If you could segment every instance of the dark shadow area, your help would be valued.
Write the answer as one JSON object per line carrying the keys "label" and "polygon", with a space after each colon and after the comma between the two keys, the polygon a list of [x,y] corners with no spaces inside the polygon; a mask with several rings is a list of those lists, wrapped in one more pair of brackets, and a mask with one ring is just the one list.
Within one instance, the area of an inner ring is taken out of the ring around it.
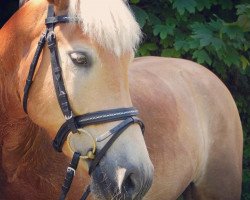
{"label": "dark shadow area", "polygon": [[0,28],[4,25],[13,14],[18,10],[19,4],[19,0],[0,0]]}

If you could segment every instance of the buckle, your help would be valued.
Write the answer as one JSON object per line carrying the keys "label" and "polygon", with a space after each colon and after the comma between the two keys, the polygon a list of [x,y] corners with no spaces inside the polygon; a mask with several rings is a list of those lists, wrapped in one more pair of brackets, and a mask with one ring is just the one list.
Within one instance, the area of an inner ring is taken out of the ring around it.
{"label": "buckle", "polygon": [[39,41],[38,42],[38,46],[42,46],[45,42],[46,41],[47,31],[43,33],[42,34],[42,35]]}
{"label": "buckle", "polygon": [[70,167],[67,168],[67,174],[69,172],[73,172],[73,173],[75,177],[76,171],[74,168]]}
{"label": "buckle", "polygon": [[55,47],[56,43],[55,38],[56,40],[56,37],[54,31],[49,31],[47,35],[47,40],[49,49],[51,49]]}
{"label": "buckle", "polygon": [[68,121],[69,120],[73,117],[73,113],[71,111],[71,114],[69,116],[65,115],[65,119]]}
{"label": "buckle", "polygon": [[64,116],[68,125],[68,126],[73,133],[79,133],[77,126],[75,122],[75,119],[74,119],[72,111],[71,110],[71,114],[68,116],[66,115]]}

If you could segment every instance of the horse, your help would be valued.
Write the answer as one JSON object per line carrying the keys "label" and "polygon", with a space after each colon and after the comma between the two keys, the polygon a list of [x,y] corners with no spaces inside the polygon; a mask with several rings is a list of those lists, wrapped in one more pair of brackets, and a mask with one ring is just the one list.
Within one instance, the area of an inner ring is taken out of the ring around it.
{"label": "horse", "polygon": [[[134,52],[140,40],[140,29],[124,0],[93,0],[89,1],[79,0],[30,0],[10,19],[0,31],[0,99],[1,103],[0,133],[0,199],[58,199],[65,171],[74,151],[85,153],[92,145],[91,137],[98,138],[120,122],[110,122],[86,126],[81,134],[69,134],[60,154],[53,150],[51,142],[65,120],[59,105],[54,87],[48,44],[44,47],[38,61],[27,103],[28,115],[23,108],[23,101],[25,82],[36,48],[40,35],[46,28],[44,24],[49,3],[55,5],[55,16],[68,15],[81,20],[76,23],[60,23],[55,26],[59,61],[62,68],[64,83],[73,112],[77,115],[116,108],[134,106],[138,109],[146,127],[144,139],[140,127],[136,124],[131,125],[119,136],[106,153],[89,178],[88,171],[92,161],[80,159],[75,178],[67,199],[79,199],[83,188],[86,188],[90,180],[91,199],[128,199],[169,200],[176,199],[182,194],[185,199],[217,199],[233,200],[240,199],[242,176],[242,159],[243,137],[241,124],[237,108],[231,94],[222,82],[209,70],[198,64],[184,59],[151,57],[134,58]],[[106,139],[97,144],[97,153],[109,141]]]}

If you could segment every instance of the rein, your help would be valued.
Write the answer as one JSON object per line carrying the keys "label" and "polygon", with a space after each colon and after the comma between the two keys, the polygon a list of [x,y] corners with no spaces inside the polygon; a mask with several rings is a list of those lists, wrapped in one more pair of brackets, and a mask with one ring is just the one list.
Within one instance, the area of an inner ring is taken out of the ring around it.
{"label": "rein", "polygon": [[[119,124],[107,132],[97,138],[94,138],[89,134],[93,141],[93,147],[86,155],[82,155],[78,152],[74,152],[73,157],[67,171],[59,200],[64,200],[69,192],[80,158],[90,160],[89,174],[90,176],[106,153],[119,136],[132,124],[138,124],[141,128],[142,132],[144,132],[144,124],[140,119],[136,117],[139,114],[137,109],[133,108],[120,108],[100,111],[77,116],[74,115],[69,102],[62,75],[62,69],[59,62],[56,36],[54,30],[55,25],[59,23],[70,23],[79,21],[75,18],[72,18],[66,15],[60,16],[55,16],[54,7],[53,5],[49,5],[48,10],[48,15],[45,21],[46,27],[46,31],[42,35],[40,39],[33,59],[29,71],[24,89],[23,106],[24,111],[28,114],[27,107],[28,95],[32,84],[35,71],[39,58],[46,42],[50,51],[53,80],[58,102],[65,118],[65,122],[58,131],[52,145],[57,152],[62,152],[62,147],[71,131],[74,134],[82,134],[86,132],[79,130],[90,125],[106,123],[116,121],[121,121]],[[96,149],[97,143],[105,140],[110,137],[102,149],[98,150]],[[86,200],[91,191],[89,185],[80,200]]]}

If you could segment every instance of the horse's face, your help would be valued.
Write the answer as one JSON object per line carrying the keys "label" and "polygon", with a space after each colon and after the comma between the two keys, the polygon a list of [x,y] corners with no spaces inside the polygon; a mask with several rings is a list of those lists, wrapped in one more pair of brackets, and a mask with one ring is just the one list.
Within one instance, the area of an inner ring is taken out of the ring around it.
{"label": "horse's face", "polygon": [[[132,107],[128,85],[128,67],[133,57],[133,50],[131,49],[118,53],[107,48],[91,37],[83,32],[82,28],[76,24],[60,24],[55,27],[55,33],[58,41],[57,45],[59,57],[59,61],[62,69],[65,87],[69,98],[70,104],[75,115],[81,115],[90,112],[115,108],[128,107]],[[153,167],[148,154],[141,130],[138,125],[132,125],[116,140],[95,170],[92,174],[92,191],[98,199],[110,199],[116,196],[122,199],[130,199],[139,198],[143,196],[149,188],[152,182],[153,172]],[[51,71],[50,54],[46,45],[29,96],[28,109],[30,118],[37,124],[47,130],[53,139],[56,133],[65,120],[57,100]],[[62,150],[67,156],[72,157],[72,152],[77,151],[84,155],[92,145],[91,139],[85,134],[70,134]],[[106,132],[120,122],[112,122],[103,124],[89,126],[83,129],[95,138]],[[97,144],[97,149],[100,150],[109,139]],[[82,166],[86,169],[89,163],[81,159]],[[125,5],[120,3],[125,9]]]}

